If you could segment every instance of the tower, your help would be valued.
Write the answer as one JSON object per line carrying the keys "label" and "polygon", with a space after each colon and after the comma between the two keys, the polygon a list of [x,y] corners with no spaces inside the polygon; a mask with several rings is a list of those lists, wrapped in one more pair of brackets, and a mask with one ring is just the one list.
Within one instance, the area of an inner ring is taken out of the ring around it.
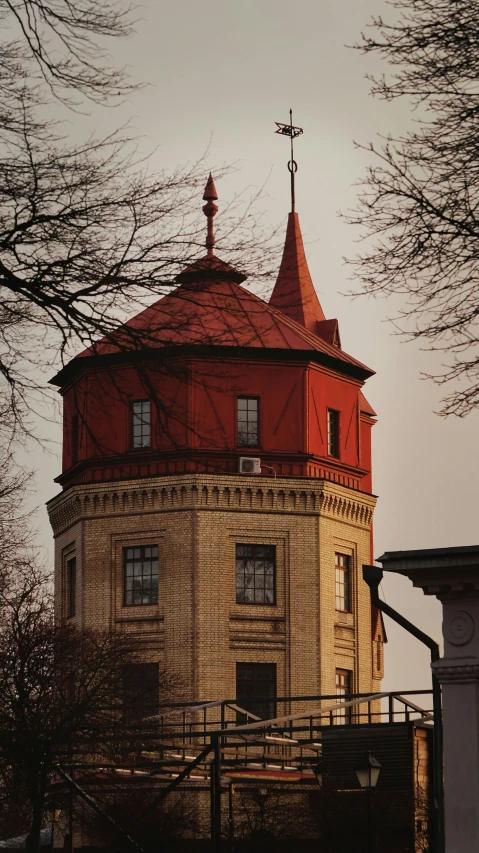
{"label": "tower", "polygon": [[57,617],[87,627],[130,632],[138,638],[144,677],[153,678],[158,662],[181,677],[184,697],[193,701],[264,696],[254,709],[261,716],[272,715],[274,696],[367,693],[377,689],[382,672],[381,627],[370,608],[369,592],[361,577],[361,564],[370,562],[371,529],[375,498],[371,493],[371,430],[375,414],[360,390],[372,371],[342,350],[337,321],[325,318],[309,273],[297,213],[289,215],[282,262],[269,304],[244,288],[245,276],[214,254],[215,187],[211,174],[204,193],[208,254],[178,274],[176,289],[126,323],[117,333],[76,357],[53,378],[64,400],[62,492],[47,505],[55,538],[55,596]]}

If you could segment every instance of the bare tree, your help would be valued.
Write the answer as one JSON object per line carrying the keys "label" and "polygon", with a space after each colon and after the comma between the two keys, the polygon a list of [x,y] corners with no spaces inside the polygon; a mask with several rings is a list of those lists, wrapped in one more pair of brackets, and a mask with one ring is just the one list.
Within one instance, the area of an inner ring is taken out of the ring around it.
{"label": "bare tree", "polygon": [[[46,370],[118,329],[122,321],[171,289],[177,273],[199,255],[204,241],[200,201],[206,175],[203,161],[154,174],[136,151],[127,133],[115,132],[107,138],[68,142],[63,126],[52,122],[49,112],[52,99],[71,109],[83,108],[85,98],[107,105],[122,99],[135,88],[122,71],[110,67],[104,47],[105,38],[129,36],[133,26],[132,5],[119,0],[0,0],[0,18],[4,24],[3,57],[0,73],[0,403],[14,414],[13,427],[28,431],[30,410],[41,410],[44,400]],[[257,216],[238,198],[222,216],[222,242],[235,264],[265,273],[268,262],[256,238]],[[145,346],[145,340],[137,341],[131,328],[128,347]]]}
{"label": "bare tree", "polygon": [[[197,214],[205,178],[203,167],[197,164],[169,175],[149,176],[134,169],[128,178],[131,159],[125,154],[122,140],[114,138],[100,142],[90,142],[74,150],[59,150],[55,140],[24,140],[24,144],[8,151],[5,158],[0,157],[0,306],[5,320],[0,329],[0,368],[6,388],[5,395],[22,426],[21,417],[32,402],[32,390],[42,394],[45,385],[39,378],[39,368],[50,368],[59,359],[67,359],[80,347],[87,348],[104,336],[111,337],[127,317],[139,312],[147,303],[170,291],[177,273],[201,253],[204,227]],[[236,241],[227,254],[236,256],[241,266],[252,265],[260,252],[252,237],[253,216],[250,221],[232,216],[223,220],[225,242]],[[140,338],[132,327],[126,340],[120,342],[130,350],[147,345],[144,330]],[[175,316],[169,323],[181,328],[182,316]]]}
{"label": "bare tree", "polygon": [[41,89],[42,85],[57,99],[69,106],[78,106],[83,96],[98,103],[113,103],[125,98],[137,85],[131,82],[124,70],[111,66],[104,41],[127,36],[132,33],[134,24],[134,4],[125,0],[13,0],[0,0],[0,18],[3,33],[2,62],[0,73],[0,110],[2,126],[10,129],[21,128],[21,118],[16,101],[17,94],[23,94],[29,106],[45,102],[45,96]]}
{"label": "bare tree", "polygon": [[[105,785],[93,789],[96,800],[101,803],[106,813],[132,838],[145,850],[160,849],[166,853],[177,850],[178,843],[181,839],[199,836],[198,797],[196,793],[176,791],[165,800],[158,802],[158,788],[152,789],[151,781],[147,786],[138,784],[138,779],[116,779],[105,789]],[[83,809],[77,802],[80,818],[100,845],[114,843],[116,850],[131,853],[132,846],[124,835],[118,834],[112,838],[114,831],[101,814],[94,818],[86,805]],[[151,802],[152,808],[148,808]]]}
{"label": "bare tree", "polygon": [[290,789],[284,790],[278,785],[267,788],[257,787],[237,789],[236,794],[234,825],[238,851],[275,849],[279,842],[289,840],[290,844],[295,840],[315,837],[315,826],[310,813],[307,795],[303,792],[297,792]]}
{"label": "bare tree", "polygon": [[[54,624],[49,579],[33,563],[25,560],[22,573],[14,573],[0,591],[0,776],[0,805],[8,816],[14,803],[28,804],[27,812],[32,849],[38,849],[41,827],[50,788],[59,767],[69,767],[83,762],[110,763],[123,754],[134,752],[137,744],[159,734],[158,704],[160,691],[165,703],[178,687],[177,680],[158,668],[155,698],[151,693],[150,685],[138,683],[135,691],[125,690],[125,666],[135,666],[139,660],[137,637],[127,634],[79,630],[67,623],[60,625]],[[137,713],[142,703],[143,713]]]}
{"label": "bare tree", "polygon": [[31,514],[26,510],[24,500],[29,478],[28,472],[22,470],[15,464],[11,454],[0,455],[0,584],[8,582],[8,578],[16,571],[16,564],[22,565],[26,554],[32,554],[31,525]]}
{"label": "bare tree", "polygon": [[373,154],[377,162],[370,167],[362,185],[358,208],[346,217],[351,222],[362,227],[363,236],[373,238],[372,246],[352,262],[362,281],[363,292],[370,294],[397,294],[404,300],[398,326],[412,337],[447,356],[442,374],[432,377],[440,384],[451,382],[454,389],[444,397],[442,413],[464,416],[479,405],[479,301],[477,296],[479,281],[479,154],[477,128],[479,113],[478,73],[479,3],[475,0],[393,0],[389,4],[398,15],[391,23],[375,17],[357,48],[367,54],[376,54],[389,64],[391,72],[378,78],[371,77],[372,94],[388,101],[407,99],[412,105],[415,124],[411,131],[396,138],[388,136],[381,145],[360,146]]}

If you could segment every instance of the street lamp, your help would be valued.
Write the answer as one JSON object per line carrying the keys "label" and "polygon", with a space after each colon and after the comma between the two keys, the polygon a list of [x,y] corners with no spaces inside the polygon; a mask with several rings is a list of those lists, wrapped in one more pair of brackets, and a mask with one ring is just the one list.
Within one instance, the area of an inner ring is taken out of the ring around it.
{"label": "street lamp", "polygon": [[361,788],[366,789],[367,801],[368,848],[368,853],[374,853],[374,840],[372,822],[371,797],[371,790],[376,787],[381,769],[381,765],[377,759],[372,755],[370,751],[366,751],[360,761],[356,764],[355,771]]}
{"label": "street lamp", "polygon": [[376,787],[379,775],[381,769],[381,765],[377,759],[372,755],[370,751],[366,751],[362,759],[357,763],[355,770],[359,783],[362,788],[370,789]]}

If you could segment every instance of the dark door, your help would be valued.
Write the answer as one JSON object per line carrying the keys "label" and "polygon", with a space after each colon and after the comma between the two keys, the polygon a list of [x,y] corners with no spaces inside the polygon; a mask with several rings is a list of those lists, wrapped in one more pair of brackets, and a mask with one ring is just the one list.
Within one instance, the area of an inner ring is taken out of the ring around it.
{"label": "dark door", "polygon": [[236,680],[236,690],[237,702],[241,707],[262,719],[269,719],[274,717],[276,713],[276,664],[254,663],[237,663]]}
{"label": "dark door", "polygon": [[124,711],[134,720],[144,719],[157,716],[159,712],[159,663],[138,663],[123,665],[123,699]]}

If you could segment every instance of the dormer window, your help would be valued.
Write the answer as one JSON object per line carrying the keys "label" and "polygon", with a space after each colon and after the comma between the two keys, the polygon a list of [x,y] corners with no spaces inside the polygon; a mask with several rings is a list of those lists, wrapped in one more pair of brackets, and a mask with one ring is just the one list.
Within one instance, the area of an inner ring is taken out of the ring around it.
{"label": "dormer window", "polygon": [[257,397],[238,397],[237,402],[237,438],[238,446],[245,447],[257,447],[259,444],[259,401]]}
{"label": "dormer window", "polygon": [[132,446],[134,449],[145,448],[149,448],[150,444],[151,422],[150,423],[151,413],[150,401],[133,401],[132,408]]}
{"label": "dormer window", "polygon": [[331,409],[327,409],[327,429],[328,451],[328,455],[335,458],[339,458],[340,454],[340,415],[339,411]]}

